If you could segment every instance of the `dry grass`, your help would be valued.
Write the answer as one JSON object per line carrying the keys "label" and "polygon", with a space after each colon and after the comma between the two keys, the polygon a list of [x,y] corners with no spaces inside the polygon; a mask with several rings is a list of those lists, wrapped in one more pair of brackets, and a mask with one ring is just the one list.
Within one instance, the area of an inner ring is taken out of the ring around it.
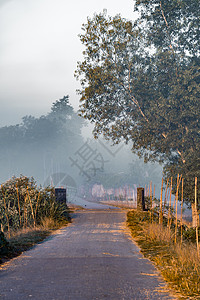
{"label": "dry grass", "polygon": [[45,217],[41,222],[41,226],[21,228],[16,231],[12,230],[11,229],[10,234],[6,233],[5,234],[6,239],[9,243],[9,249],[8,253],[4,256],[0,258],[0,262],[4,262],[5,259],[14,257],[29,249],[40,242],[41,242],[52,233],[52,231],[57,229],[65,225],[67,225],[68,221],[67,220],[60,222],[56,221],[52,218],[48,217]]}
{"label": "dry grass", "polygon": [[162,261],[160,258],[157,258],[156,263],[162,267],[162,273],[165,278],[174,285],[178,288],[178,290],[187,295],[193,297],[193,299],[200,299],[200,262],[198,258],[196,247],[195,245],[190,243],[184,244],[177,243],[176,245],[172,245],[170,251],[171,255],[170,259]]}
{"label": "dry grass", "polygon": [[144,234],[152,241],[157,241],[161,243],[171,243],[172,241],[173,236],[172,232],[170,232],[168,228],[162,226],[162,225],[155,223],[149,223],[148,225],[143,227]]}
{"label": "dry grass", "polygon": [[136,208],[136,203],[132,201],[124,200],[126,201],[114,200],[109,200],[105,201],[101,201],[102,205],[103,204],[109,205],[121,208],[125,208],[132,209]]}
{"label": "dry grass", "polygon": [[59,227],[60,223],[55,220],[52,218],[48,217],[44,217],[41,221],[41,227],[45,229],[55,229]]}
{"label": "dry grass", "polygon": [[175,289],[188,299],[200,299],[200,260],[199,260],[195,243],[185,241],[181,244],[179,240],[174,245],[174,233],[164,226],[156,223],[151,224],[150,219],[147,212],[142,212],[133,211],[129,212],[127,221],[134,237],[141,249],[142,253],[157,265],[166,281]]}
{"label": "dry grass", "polygon": [[8,236],[8,232],[5,233],[5,236],[7,240],[10,240],[20,238],[21,236],[28,235],[33,233],[38,232],[44,229],[42,226],[39,226],[35,227],[28,227],[20,229],[16,231],[12,230],[10,232],[10,239]]}
{"label": "dry grass", "polygon": [[6,235],[7,240],[9,243],[9,251],[5,257],[3,258],[11,258],[20,254],[25,251],[29,249],[38,243],[42,241],[48,236],[50,235],[51,231],[41,226],[39,227],[32,227],[21,229],[16,232],[13,231],[12,230],[9,239]]}

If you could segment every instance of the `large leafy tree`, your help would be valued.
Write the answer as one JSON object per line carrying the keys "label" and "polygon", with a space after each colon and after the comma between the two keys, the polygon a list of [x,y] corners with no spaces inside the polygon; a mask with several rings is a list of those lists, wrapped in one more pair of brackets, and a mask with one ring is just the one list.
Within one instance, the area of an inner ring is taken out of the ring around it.
{"label": "large leafy tree", "polygon": [[189,54],[193,57],[199,56],[200,52],[199,45],[200,32],[199,27],[199,20],[200,16],[199,7],[199,0],[175,0],[171,1],[155,0],[147,1],[149,0],[135,0],[135,10],[139,13],[139,17],[137,21],[137,25],[141,28],[143,27],[143,33],[146,32],[145,38],[148,40],[149,44],[154,44],[158,48],[168,50],[169,46],[175,53],[184,54]]}
{"label": "large leafy tree", "polygon": [[119,16],[110,17],[103,13],[95,15],[92,19],[88,18],[87,23],[82,26],[83,32],[80,36],[81,42],[85,45],[84,60],[78,63],[76,75],[81,81],[82,87],[80,91],[81,99],[81,106],[80,111],[83,116],[94,123],[94,136],[96,137],[101,134],[117,143],[124,139],[127,142],[132,141],[134,151],[148,159],[159,159],[165,163],[165,171],[168,176],[183,172],[186,185],[186,199],[190,201],[193,196],[190,189],[191,180],[196,176],[200,175],[199,167],[200,133],[199,123],[200,109],[200,92],[199,41],[198,12],[195,8],[196,1],[166,1],[142,1],[136,1],[135,9],[139,12],[139,18],[134,22],[125,20]]}

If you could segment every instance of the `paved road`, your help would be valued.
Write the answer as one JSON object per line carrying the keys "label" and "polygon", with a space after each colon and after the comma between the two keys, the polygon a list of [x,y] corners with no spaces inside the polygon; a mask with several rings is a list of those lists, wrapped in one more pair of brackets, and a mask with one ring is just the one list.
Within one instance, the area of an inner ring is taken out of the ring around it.
{"label": "paved road", "polygon": [[74,216],[73,223],[67,227],[59,231],[44,242],[11,261],[0,270],[0,299],[6,299],[21,300],[28,299],[41,300],[45,299],[52,300],[78,300],[111,299],[115,300],[174,299],[165,289],[165,284],[158,275],[156,270],[149,261],[143,258],[137,247],[132,241],[130,234],[125,225],[126,216],[126,212],[121,210],[111,210],[90,210],[77,212]]}

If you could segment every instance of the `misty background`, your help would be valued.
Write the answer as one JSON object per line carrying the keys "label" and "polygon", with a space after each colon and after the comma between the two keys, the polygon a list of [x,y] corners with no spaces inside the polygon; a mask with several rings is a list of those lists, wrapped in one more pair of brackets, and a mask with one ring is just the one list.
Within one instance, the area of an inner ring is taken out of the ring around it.
{"label": "misty background", "polygon": [[113,15],[120,13],[124,18],[134,19],[133,2],[129,0],[121,1],[102,1],[97,3],[91,0],[70,2],[63,0],[0,0],[0,101],[1,105],[0,116],[0,136],[1,140],[0,155],[0,182],[4,182],[14,175],[33,176],[39,185],[50,184],[60,185],[65,184],[67,180],[76,187],[88,184],[102,184],[108,188],[129,185],[143,186],[151,181],[156,185],[156,192],[159,196],[162,174],[162,165],[150,163],[146,164],[131,152],[131,145],[121,144],[113,147],[109,142],[102,139],[94,140],[92,136],[92,126],[78,116],[79,97],[76,92],[80,84],[73,78],[77,63],[82,57],[82,46],[77,35],[81,32],[81,25],[86,22],[88,16],[92,17],[95,12],[99,13],[106,7],[108,14]]}
{"label": "misty background", "polygon": [[162,167],[156,163],[150,163],[144,164],[143,160],[134,155],[131,150],[131,145],[120,144],[114,146],[109,142],[101,138],[96,140],[86,133],[87,123],[83,118],[79,117],[69,102],[69,95],[64,97],[52,103],[50,110],[44,115],[37,117],[31,115],[23,117],[20,123],[14,125],[4,126],[0,128],[0,138],[2,142],[0,150],[1,178],[1,182],[6,180],[13,176],[25,175],[29,177],[33,176],[40,185],[49,185],[62,186],[69,185],[72,187],[77,188],[82,185],[91,187],[96,184],[102,185],[106,188],[117,188],[127,186],[141,186],[148,185],[152,180],[157,188],[157,192],[159,191],[162,174]]}
{"label": "misty background", "polygon": [[98,2],[90,0],[83,1],[49,0],[0,0],[0,99],[1,103],[0,118],[0,126],[18,124],[24,115],[33,115],[38,117],[48,112],[53,102],[65,95],[69,95],[73,106],[77,111],[79,104],[79,98],[75,90],[79,88],[79,84],[74,77],[74,73],[78,61],[82,59],[82,55],[83,47],[78,36],[81,32],[81,25],[87,21],[87,17],[99,12],[106,8],[109,14],[114,15],[118,13],[128,18],[133,18],[133,2],[129,0],[122,1],[104,0]]}

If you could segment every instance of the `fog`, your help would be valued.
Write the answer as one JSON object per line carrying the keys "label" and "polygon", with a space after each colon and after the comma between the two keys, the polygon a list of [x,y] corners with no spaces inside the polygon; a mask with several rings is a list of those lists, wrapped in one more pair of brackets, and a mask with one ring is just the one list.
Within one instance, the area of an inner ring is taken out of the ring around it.
{"label": "fog", "polygon": [[156,185],[156,193],[159,194],[162,172],[162,166],[156,163],[152,163],[144,164],[143,160],[134,155],[131,150],[131,144],[127,145],[123,144],[112,146],[111,142],[106,141],[101,137],[95,141],[92,135],[92,126],[78,116],[71,105],[69,97],[64,97],[53,102],[47,113],[39,117],[32,115],[23,117],[20,123],[10,126],[5,126],[0,128],[1,145],[0,160],[1,165],[0,176],[0,181],[3,182],[14,176],[20,176],[20,174],[30,177],[34,177],[38,184],[43,185],[66,186],[70,189],[78,190],[81,186],[92,188],[95,184],[102,185],[106,188],[118,188],[126,186],[132,187],[148,185],[151,182]]}
{"label": "fog", "polygon": [[20,122],[21,118],[25,115],[33,114],[38,117],[47,112],[52,102],[66,94],[70,94],[70,100],[77,111],[79,104],[79,98],[76,92],[79,84],[74,77],[74,72],[78,61],[82,59],[82,55],[83,47],[79,39],[78,34],[80,34],[82,24],[86,22],[88,16],[92,17],[95,12],[102,12],[104,8],[107,8],[109,14],[114,15],[120,12],[124,17],[133,18],[133,3],[129,0],[122,1],[106,0],[98,1],[88,0],[84,1],[48,0],[0,0],[0,101],[1,105],[0,116],[0,126],[13,125]]}
{"label": "fog", "polygon": [[[131,145],[120,144],[119,146],[113,146],[102,138],[94,140],[92,134],[92,126],[76,115],[79,104],[79,97],[76,92],[79,84],[74,77],[77,61],[81,60],[83,47],[77,35],[81,32],[81,25],[87,21],[87,16],[92,17],[94,13],[102,12],[104,8],[108,9],[108,14],[113,15],[119,13],[125,18],[134,19],[133,3],[128,0],[124,2],[109,0],[97,2],[91,0],[70,2],[62,0],[55,1],[49,0],[0,0],[0,26],[1,30],[0,41],[0,100],[1,104],[0,119],[0,135],[1,139],[0,156],[0,182],[4,182],[13,176],[33,176],[38,184],[45,185],[52,184],[56,186],[67,185],[77,189],[82,186],[90,187],[96,184],[102,185],[106,188],[129,186],[146,186],[151,180],[156,186],[156,193],[159,194],[162,172],[162,166],[150,163],[146,164],[131,152]],[[60,102],[62,109],[52,103],[67,94],[69,97],[68,102]]]}

